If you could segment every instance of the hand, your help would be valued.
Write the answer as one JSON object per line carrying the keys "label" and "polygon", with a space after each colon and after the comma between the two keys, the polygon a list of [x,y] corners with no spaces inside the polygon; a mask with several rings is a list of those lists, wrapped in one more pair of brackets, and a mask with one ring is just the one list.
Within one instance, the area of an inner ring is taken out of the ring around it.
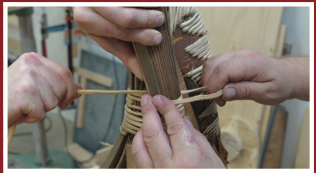
{"label": "hand", "polygon": [[158,11],[138,8],[120,7],[74,7],[73,10],[74,19],[80,28],[101,46],[105,50],[113,54],[121,60],[138,78],[143,79],[138,62],[137,61],[132,44],[129,42],[138,42],[148,46],[158,45],[162,39],[162,35],[156,30],[150,28],[153,28],[162,25],[164,21],[164,16],[162,12]]}
{"label": "hand", "polygon": [[9,129],[18,119],[18,123],[34,123],[44,118],[45,113],[57,107],[57,104],[62,110],[68,107],[74,99],[78,98],[81,96],[76,94],[76,89],[83,89],[79,84],[74,82],[71,72],[66,68],[36,53],[25,53],[12,64],[8,69],[8,125]]}
{"label": "hand", "polygon": [[204,63],[202,75],[202,86],[208,86],[208,93],[214,93],[222,89],[223,89],[223,93],[222,97],[215,99],[216,103],[220,106],[225,106],[226,101],[235,100],[253,100],[259,103],[264,104],[273,105],[278,104],[288,99],[297,98],[307,100],[309,91],[309,64],[307,58],[290,58],[278,59],[270,58],[253,50],[243,48],[233,52],[221,54],[211,58]]}
{"label": "hand", "polygon": [[[158,95],[153,98],[149,95],[144,95],[141,99],[141,109],[143,116],[143,125],[134,137],[132,147],[132,154],[136,169],[137,168],[225,168],[223,164],[207,140],[206,137],[196,130],[188,119],[183,119],[176,107],[170,100],[163,96]],[[163,130],[163,129],[157,109],[165,119],[169,139]]]}

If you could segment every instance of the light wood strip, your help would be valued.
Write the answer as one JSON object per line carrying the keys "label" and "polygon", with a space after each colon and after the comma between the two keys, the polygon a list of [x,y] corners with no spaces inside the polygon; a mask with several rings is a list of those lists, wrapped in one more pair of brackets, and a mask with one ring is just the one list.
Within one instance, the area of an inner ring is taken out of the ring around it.
{"label": "light wood strip", "polygon": [[81,76],[86,78],[87,79],[98,83],[108,87],[113,87],[113,79],[109,78],[110,77],[103,76],[99,74],[93,72],[79,67],[74,67],[74,73],[76,73]]}

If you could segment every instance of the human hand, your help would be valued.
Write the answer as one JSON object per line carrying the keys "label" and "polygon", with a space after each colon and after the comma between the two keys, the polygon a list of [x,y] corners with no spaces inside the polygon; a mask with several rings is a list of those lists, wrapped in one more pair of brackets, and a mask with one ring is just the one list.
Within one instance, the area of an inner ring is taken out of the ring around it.
{"label": "human hand", "polygon": [[36,53],[25,53],[14,62],[8,69],[8,127],[10,128],[16,120],[19,123],[34,123],[45,117],[45,113],[57,107],[57,104],[62,110],[68,107],[74,99],[78,98],[81,96],[76,94],[76,89],[83,89],[79,84],[74,82],[71,72],[66,68]]}
{"label": "human hand", "polygon": [[138,78],[143,79],[132,44],[129,42],[137,42],[148,46],[158,45],[162,39],[161,33],[151,28],[153,28],[162,25],[164,21],[164,16],[162,12],[158,11],[138,8],[120,7],[73,7],[73,13],[74,19],[78,26],[95,41],[105,50],[113,54],[121,60],[125,66],[129,68]]}
{"label": "human hand", "polygon": [[[303,70],[298,70],[296,65],[301,63],[293,63],[291,59],[274,59],[261,54],[253,50],[243,48],[233,52],[221,54],[211,58],[204,63],[202,75],[202,86],[208,86],[208,93],[214,93],[222,89],[224,94],[220,97],[215,99],[216,103],[220,106],[225,106],[226,101],[235,100],[253,100],[259,103],[271,105],[278,104],[288,99],[295,98],[297,94],[295,93],[298,89],[298,79],[293,76],[303,76],[301,75],[294,75],[302,72],[296,72]],[[307,76],[309,74],[307,66]]]}
{"label": "human hand", "polygon": [[[206,137],[196,130],[188,119],[183,119],[176,107],[170,100],[163,96],[158,95],[153,98],[149,95],[144,95],[141,99],[141,109],[143,117],[143,126],[138,131],[133,140],[132,149],[132,154],[136,169],[137,168],[225,168],[225,167],[207,140]],[[169,139],[163,130],[163,129],[157,109],[165,119]]]}

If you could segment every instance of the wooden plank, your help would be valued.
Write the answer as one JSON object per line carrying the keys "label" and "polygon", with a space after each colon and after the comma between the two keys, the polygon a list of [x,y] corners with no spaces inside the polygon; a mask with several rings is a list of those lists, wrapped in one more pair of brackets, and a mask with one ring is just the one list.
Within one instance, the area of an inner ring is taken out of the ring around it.
{"label": "wooden plank", "polygon": [[131,151],[132,153],[132,141],[129,141],[129,139],[126,143],[126,162],[127,168],[134,168],[134,163],[132,155]]}
{"label": "wooden plank", "polygon": [[[279,36],[279,29],[282,12],[283,7],[197,7],[202,17],[204,24],[208,31],[207,35],[209,40],[212,56],[227,52],[234,51],[240,48],[245,47],[256,50],[271,57],[275,56],[278,34]],[[218,107],[219,121],[221,126],[226,126],[230,118],[236,116],[245,120],[251,124],[256,130],[259,136],[261,146],[264,138],[269,117],[262,115],[268,115],[271,109],[271,106],[266,106],[250,101],[234,101],[232,102],[227,102],[224,107]],[[259,162],[260,154],[255,159],[257,164]],[[233,163],[226,165],[230,168],[232,168]],[[249,167],[249,164],[243,164],[245,168]],[[252,164],[251,167],[257,167],[257,165]]]}
{"label": "wooden plank", "polygon": [[105,160],[108,156],[109,155],[112,148],[113,147],[107,147],[100,149],[96,152],[96,156],[98,161],[98,164],[101,165]]}
{"label": "wooden plank", "polygon": [[[88,95],[82,95],[79,99],[78,103],[77,114],[76,127],[79,128],[83,128],[84,124],[85,113],[86,97]],[[83,76],[82,77],[81,75],[80,84],[83,88],[87,88],[87,79]]]}
{"label": "wooden plank", "polygon": [[[90,159],[93,154],[82,147],[78,144],[77,143],[73,143],[67,146],[67,148],[69,153],[73,159],[79,162],[82,162],[87,160]],[[90,168],[97,164],[95,159],[91,159],[90,161],[83,163],[77,164],[82,168]]]}
{"label": "wooden plank", "polygon": [[[261,157],[263,153],[263,148],[265,144],[265,139],[269,138],[268,137],[268,133],[267,133],[272,123],[272,116],[275,106],[271,106],[265,105],[260,126],[259,135],[260,137],[260,141],[259,158],[263,158]],[[258,160],[259,162],[261,161],[259,160]]]}
{"label": "wooden plank", "polygon": [[21,43],[20,40],[18,40],[9,36],[8,37],[8,49],[19,55],[23,54],[22,53]]}
{"label": "wooden plank", "polygon": [[208,35],[212,55],[215,55],[236,50],[243,47],[254,49],[263,53],[271,57],[275,55],[276,44],[277,40],[282,12],[283,7],[198,7],[204,23],[208,31],[207,35]]}
{"label": "wooden plank", "polygon": [[280,26],[277,42],[276,49],[274,57],[276,58],[280,58],[281,57],[283,52],[284,40],[286,29],[286,25],[280,25]]}
{"label": "wooden plank", "polygon": [[310,124],[310,119],[309,121],[310,112],[309,108],[307,108],[303,121],[301,131],[299,142],[298,149],[295,162],[295,168],[310,168],[310,164],[309,166],[310,160],[309,162],[310,154],[310,150],[309,152],[310,146]]}
{"label": "wooden plank", "polygon": [[[163,95],[172,100],[178,99],[181,96],[178,78],[176,68],[172,41],[170,35],[169,36],[168,23],[164,21],[164,24],[156,29],[161,33],[163,38],[161,43],[157,46],[145,46],[141,44],[137,43],[133,43],[135,50],[136,56],[140,65],[142,73],[144,77],[147,88],[148,93],[153,96],[158,94]],[[158,7],[157,10],[162,11],[167,19],[167,11],[168,7]]]}
{"label": "wooden plank", "polygon": [[261,168],[280,168],[282,156],[283,147],[285,134],[287,119],[288,114],[284,107],[278,106],[276,112],[274,116],[268,141],[262,162]]}
{"label": "wooden plank", "polygon": [[81,76],[87,78],[89,80],[93,81],[108,87],[113,87],[114,83],[113,84],[113,79],[101,75],[85,69],[78,67],[74,67],[74,73],[76,73]]}
{"label": "wooden plank", "polygon": [[110,153],[103,164],[102,164],[100,168],[116,168],[117,165],[122,155],[124,148],[125,150],[125,145],[127,138],[127,136],[120,134],[119,134],[118,138],[117,138],[115,143]]}

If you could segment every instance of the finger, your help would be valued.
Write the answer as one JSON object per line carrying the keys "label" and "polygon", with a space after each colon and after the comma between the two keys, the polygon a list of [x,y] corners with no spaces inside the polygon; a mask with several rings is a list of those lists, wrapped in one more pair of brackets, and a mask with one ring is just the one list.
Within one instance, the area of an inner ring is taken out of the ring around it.
{"label": "finger", "polygon": [[38,89],[40,93],[40,98],[44,107],[46,113],[56,108],[59,102],[58,99],[52,90],[43,77],[39,75],[39,76],[34,78],[35,81],[37,85]]}
{"label": "finger", "polygon": [[278,101],[274,102],[270,100],[275,100],[277,99],[271,99],[271,97],[275,97],[268,94],[269,92],[269,88],[273,88],[273,86],[266,86],[270,84],[266,84],[248,81],[243,81],[241,82],[231,83],[226,86],[225,87],[223,91],[223,97],[222,95],[223,100],[227,101],[236,100],[253,100],[262,104],[270,104],[268,105],[278,104]]}
{"label": "finger", "polygon": [[194,128],[192,124],[188,118],[184,118],[188,126],[188,127],[192,132],[195,138],[197,143],[203,152],[204,153],[212,158],[212,163],[213,167],[225,168],[221,160],[215,152],[211,145],[210,144],[207,139],[204,135]]}
{"label": "finger", "polygon": [[255,62],[250,58],[234,58],[220,64],[215,68],[213,73],[212,74],[208,83],[208,91],[209,93],[213,93],[219,91],[219,90],[224,88],[224,86],[231,82],[246,81],[255,80],[255,79],[258,75],[258,71],[260,67],[258,67],[257,62]]}
{"label": "finger", "polygon": [[155,167],[161,167],[161,165],[167,165],[169,162],[172,156],[172,151],[169,144],[169,141],[165,133],[164,133],[162,125],[159,116],[155,107],[152,103],[151,101],[152,97],[147,94],[141,97],[141,109],[143,116],[143,126],[142,126],[144,134],[144,140]]}
{"label": "finger", "polygon": [[200,132],[194,128],[192,124],[189,119],[185,117],[184,119],[186,123],[187,124],[189,129],[193,134],[195,138],[197,143],[203,151],[204,150],[209,150],[209,148],[212,148],[206,137]]}
{"label": "finger", "polygon": [[215,56],[211,58],[204,62],[202,72],[201,78],[202,82],[202,85],[205,86],[207,85],[209,81],[211,76],[213,73],[215,68],[220,64],[234,57],[235,55],[234,51],[229,53],[225,53],[218,55]]}
{"label": "finger", "polygon": [[193,156],[200,152],[199,151],[198,147],[199,148],[194,137],[194,136],[188,127],[185,121],[176,107],[170,100],[163,96],[156,95],[152,100],[154,104],[160,113],[161,113],[165,120],[170,141],[174,155],[180,155],[187,154]]}
{"label": "finger", "polygon": [[126,67],[130,69],[140,80],[143,80],[143,78],[138,61],[137,61],[135,53],[131,43],[126,42],[115,38],[106,37],[102,37],[94,35],[90,35],[90,37],[94,40],[105,50],[111,53],[120,59]]}
{"label": "finger", "polygon": [[[83,89],[81,85],[79,83],[75,82],[76,90],[82,90]],[[76,97],[77,100],[79,98],[83,95],[81,94],[77,94]]]}
{"label": "finger", "polygon": [[138,9],[133,8],[117,7],[91,7],[93,10],[105,18],[120,26],[128,28],[151,28],[159,26],[163,24],[164,20],[164,16],[162,12],[156,10]]}
{"label": "finger", "polygon": [[153,162],[150,156],[145,143],[143,135],[144,135],[143,132],[142,128],[140,128],[133,139],[132,150],[132,154],[135,166],[137,167],[135,168],[153,168]]}
{"label": "finger", "polygon": [[[21,105],[21,115],[25,118],[22,118],[24,123],[33,123],[39,121],[44,118],[45,114],[45,109],[43,103],[41,99],[41,95],[39,92],[39,87],[38,89],[36,85],[31,86],[30,84],[28,88],[20,87],[23,88],[20,94],[19,98],[21,98],[19,102],[16,104]],[[23,101],[22,99],[23,97]]]}
{"label": "finger", "polygon": [[72,74],[69,69],[65,68],[64,66],[60,65],[55,62],[51,61],[48,59],[44,57],[41,57],[40,59],[45,65],[47,67],[59,76],[63,81],[66,85],[67,90],[64,97],[63,98],[59,103],[58,105],[61,109],[65,109],[76,97],[77,96],[76,91],[76,87]]}
{"label": "finger", "polygon": [[113,37],[121,40],[134,42],[138,42],[145,45],[157,45],[161,42],[162,38],[162,37],[161,33],[154,29],[147,29],[143,28],[133,29],[125,28],[115,24],[99,15],[99,14],[88,8],[82,7],[80,7],[80,11],[76,8],[75,16],[74,16],[77,24],[78,24],[80,28],[86,31],[89,35],[91,34],[99,36],[109,37]]}

